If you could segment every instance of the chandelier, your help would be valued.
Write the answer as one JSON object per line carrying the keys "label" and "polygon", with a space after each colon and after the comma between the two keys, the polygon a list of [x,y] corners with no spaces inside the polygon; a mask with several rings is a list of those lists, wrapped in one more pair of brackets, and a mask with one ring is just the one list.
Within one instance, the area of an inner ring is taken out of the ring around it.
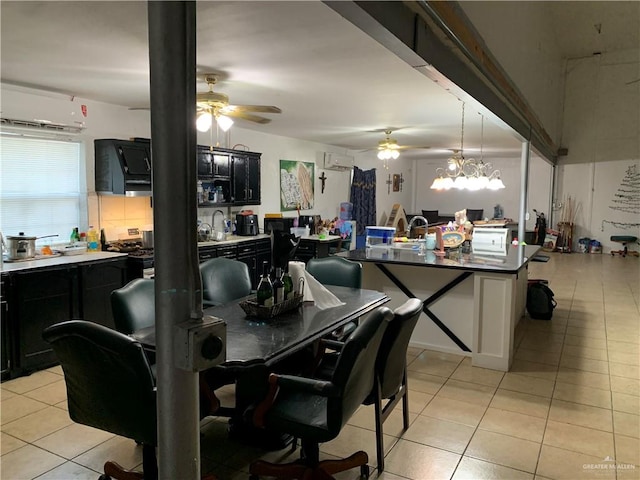
{"label": "chandelier", "polygon": [[436,169],[436,176],[430,188],[437,190],[448,190],[452,188],[462,190],[464,189],[472,191],[484,189],[495,190],[504,189],[505,186],[501,179],[499,170],[493,170],[492,165],[483,161],[483,131],[484,117],[481,118],[481,137],[480,160],[478,161],[472,158],[466,159],[463,154],[464,124],[464,109],[465,105],[463,101],[462,106],[461,141],[460,150],[453,150],[453,154],[447,161],[447,169],[440,167]]}

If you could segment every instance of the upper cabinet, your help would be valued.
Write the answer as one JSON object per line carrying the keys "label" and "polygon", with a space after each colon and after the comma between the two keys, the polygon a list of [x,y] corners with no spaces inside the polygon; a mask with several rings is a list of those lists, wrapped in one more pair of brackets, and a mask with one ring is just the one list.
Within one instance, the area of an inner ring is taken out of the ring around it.
{"label": "upper cabinet", "polygon": [[232,187],[233,203],[237,205],[258,205],[261,203],[260,178],[260,154],[251,152],[234,152],[232,155]]}

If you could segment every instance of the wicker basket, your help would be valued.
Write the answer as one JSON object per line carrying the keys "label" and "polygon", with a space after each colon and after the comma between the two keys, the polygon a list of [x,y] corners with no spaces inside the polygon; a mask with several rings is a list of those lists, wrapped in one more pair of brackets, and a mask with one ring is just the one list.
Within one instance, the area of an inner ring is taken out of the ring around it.
{"label": "wicker basket", "polygon": [[294,298],[289,299],[269,307],[257,304],[256,297],[252,297],[244,301],[239,302],[240,307],[243,309],[248,316],[266,319],[267,318],[272,318],[284,312],[297,308],[303,302],[303,295],[299,294],[294,294]]}

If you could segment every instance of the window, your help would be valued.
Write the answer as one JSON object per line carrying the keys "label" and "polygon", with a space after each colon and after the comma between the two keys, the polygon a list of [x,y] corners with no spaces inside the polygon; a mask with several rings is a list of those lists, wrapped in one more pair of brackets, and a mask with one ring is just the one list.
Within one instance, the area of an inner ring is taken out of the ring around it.
{"label": "window", "polygon": [[40,236],[56,234],[58,238],[37,241],[38,244],[67,242],[72,229],[87,222],[81,220],[81,212],[86,212],[86,196],[82,191],[80,144],[75,142],[5,135],[0,138],[0,227],[4,235],[16,235],[22,231],[28,236]]}

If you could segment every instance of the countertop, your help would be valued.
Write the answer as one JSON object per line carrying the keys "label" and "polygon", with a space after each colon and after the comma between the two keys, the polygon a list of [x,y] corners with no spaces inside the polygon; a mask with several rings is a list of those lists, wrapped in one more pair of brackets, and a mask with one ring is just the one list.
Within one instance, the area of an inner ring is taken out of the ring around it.
{"label": "countertop", "polygon": [[420,256],[417,252],[407,249],[392,249],[388,250],[380,248],[362,248],[340,254],[348,259],[361,262],[368,262],[384,264],[397,264],[423,267],[457,269],[472,271],[504,273],[516,273],[526,265],[541,247],[537,245],[508,245],[506,255],[495,255],[463,253],[458,249],[445,249],[445,256],[436,256],[433,250],[427,250],[424,256]]}
{"label": "countertop", "polygon": [[198,242],[198,247],[215,246],[222,246],[245,242],[258,240],[265,239],[270,239],[270,235],[266,234],[260,234],[252,236],[248,236],[228,235],[226,240],[222,241],[208,241]]}
{"label": "countertop", "polygon": [[78,255],[67,255],[48,257],[46,256],[24,261],[4,262],[0,263],[0,272],[6,273],[32,269],[48,268],[54,266],[61,266],[82,263],[93,262],[99,260],[104,260],[122,257],[127,257],[127,253],[109,252],[100,251]]}

